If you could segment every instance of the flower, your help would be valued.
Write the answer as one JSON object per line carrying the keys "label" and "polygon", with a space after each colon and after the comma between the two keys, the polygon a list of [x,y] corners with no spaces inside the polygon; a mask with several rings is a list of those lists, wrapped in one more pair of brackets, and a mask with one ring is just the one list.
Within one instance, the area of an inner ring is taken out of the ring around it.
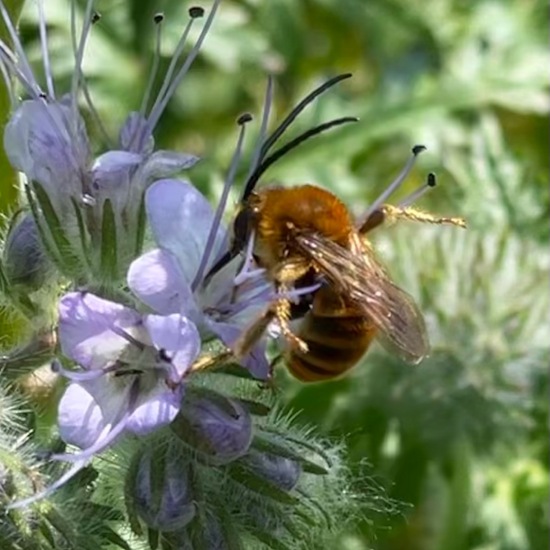
{"label": "flower", "polygon": [[67,443],[80,447],[80,452],[51,455],[51,459],[71,462],[74,466],[47,489],[29,498],[11,505],[15,507],[23,506],[49,495],[84,467],[89,460],[109,447],[124,434],[146,435],[172,422],[180,410],[184,390],[183,379],[200,352],[201,343],[197,329],[190,320],[179,314],[164,315],[141,314],[130,308],[98,297],[90,293],[74,292],[64,296],[59,303],[59,340],[63,354],[77,363],[84,370],[71,372],[56,362],[55,370],[71,380],[59,403],[58,424],[61,437]]}
{"label": "flower", "polygon": [[[157,312],[166,315],[178,312],[193,320],[204,337],[219,337],[229,348],[237,341],[243,330],[273,300],[273,292],[262,271],[254,273],[243,281],[234,281],[239,273],[240,259],[236,259],[209,280],[205,276],[209,268],[227,248],[227,235],[205,197],[188,182],[168,179],[155,182],[148,190],[145,197],[146,211],[155,241],[159,247],[144,254],[131,263],[128,273],[128,285],[140,300]],[[264,379],[268,376],[269,367],[265,354],[265,342],[259,342],[242,362],[254,376]]]}
{"label": "flower", "polygon": [[[220,1],[215,0],[197,40],[187,57],[181,60],[183,45],[195,21],[204,15],[204,9],[194,8],[189,9],[189,20],[157,96],[151,98],[158,60],[153,63],[153,72],[140,111],[130,113],[122,127],[117,147],[107,151],[94,159],[85,124],[78,107],[79,94],[83,93],[101,131],[103,127],[91,100],[82,72],[85,45],[92,26],[100,19],[93,11],[93,0],[88,0],[80,37],[72,37],[76,45],[75,65],[70,92],[60,97],[56,92],[50,67],[43,5],[39,0],[40,36],[47,85],[44,91],[33,73],[14,26],[4,5],[0,0],[0,13],[8,30],[13,49],[0,39],[0,60],[14,111],[4,131],[4,144],[7,155],[14,168],[25,174],[27,194],[36,222],[48,229],[40,234],[47,240],[46,247],[55,257],[56,263],[63,273],[82,282],[98,281],[102,284],[117,282],[125,275],[129,259],[142,247],[139,236],[143,235],[142,199],[145,189],[156,179],[170,176],[192,167],[199,159],[195,155],[170,151],[154,151],[153,133],[169,101],[196,57],[212,23]],[[30,97],[19,103],[11,89],[11,78],[17,79]],[[153,19],[160,26],[162,17]]]}

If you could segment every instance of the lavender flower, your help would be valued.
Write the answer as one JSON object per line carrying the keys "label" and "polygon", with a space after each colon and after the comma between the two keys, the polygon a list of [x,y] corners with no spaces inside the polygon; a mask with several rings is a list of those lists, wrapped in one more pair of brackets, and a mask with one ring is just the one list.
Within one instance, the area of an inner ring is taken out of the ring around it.
{"label": "lavender flower", "polygon": [[74,466],[48,489],[12,506],[22,506],[49,495],[86,465],[93,456],[105,450],[124,434],[146,435],[172,422],[180,409],[184,390],[183,379],[199,353],[201,344],[195,325],[182,315],[142,315],[132,309],[87,293],[77,292],[67,294],[61,299],[59,309],[59,338],[63,353],[82,367],[83,371],[70,371],[57,364],[55,369],[71,381],[59,403],[58,420],[60,434],[64,441],[80,448],[81,452],[52,455],[52,459],[72,462]]}
{"label": "lavender flower", "polygon": [[[11,164],[25,175],[27,196],[46,248],[63,273],[82,282],[96,281],[104,286],[120,280],[125,273],[129,261],[140,248],[144,222],[141,213],[143,192],[156,179],[173,175],[194,165],[199,159],[193,155],[169,151],[154,151],[153,133],[166,106],[196,57],[211,25],[220,0],[215,0],[197,41],[185,60],[181,59],[184,45],[193,23],[205,13],[202,9],[189,9],[190,18],[157,96],[152,98],[152,86],[155,79],[158,60],[154,62],[149,85],[145,93],[140,112],[131,112],[121,130],[117,149],[107,151],[94,159],[83,119],[78,108],[79,94],[83,94],[99,127],[103,128],[91,101],[82,71],[85,45],[92,26],[100,18],[93,10],[94,0],[88,0],[80,37],[72,36],[75,47],[75,66],[70,93],[61,96],[56,92],[49,62],[43,0],[39,0],[40,34],[46,84],[44,91],[33,73],[14,26],[4,5],[0,0],[0,12],[9,33],[13,49],[0,40],[0,64],[9,89],[14,112],[5,129],[4,146]],[[23,87],[29,98],[19,103],[11,88],[11,78],[15,78]],[[154,19],[160,28],[162,17]]]}
{"label": "lavender flower", "polygon": [[[159,247],[144,254],[131,264],[128,274],[128,283],[133,292],[147,305],[161,314],[180,312],[194,321],[205,338],[214,336],[220,338],[229,348],[233,345],[243,330],[260,312],[273,296],[272,291],[261,271],[253,274],[242,282],[237,279],[240,263],[238,258],[209,280],[205,279],[205,275],[218,256],[227,249],[227,235],[220,223],[219,218],[203,195],[187,182],[167,179],[156,182],[148,190],[145,198],[147,215],[155,240]],[[243,363],[257,378],[266,378],[270,369],[265,354],[265,342],[259,342]]]}

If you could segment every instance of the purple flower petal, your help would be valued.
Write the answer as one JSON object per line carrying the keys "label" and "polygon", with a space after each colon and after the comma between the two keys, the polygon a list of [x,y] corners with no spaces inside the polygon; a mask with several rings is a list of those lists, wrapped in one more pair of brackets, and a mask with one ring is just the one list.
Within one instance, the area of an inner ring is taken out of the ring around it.
{"label": "purple flower petal", "polygon": [[[214,217],[214,213],[206,198],[188,182],[176,180],[166,179],[155,182],[148,190],[146,194],[146,209],[155,240],[159,247],[169,251],[177,258],[185,280],[191,285],[204,252],[208,236]],[[213,250],[219,250],[226,245],[227,236],[224,229],[219,227],[217,233]],[[211,262],[215,261],[213,253]]]}
{"label": "purple flower petal", "polygon": [[113,331],[113,326],[131,333],[141,324],[141,316],[133,310],[116,303],[99,298],[93,294],[80,292],[74,292],[65,295],[59,302],[59,337],[63,353],[85,368],[90,369],[102,368],[117,358],[120,353],[128,346],[128,341]]}
{"label": "purple flower petal", "polygon": [[154,140],[149,130],[147,120],[140,112],[132,112],[127,118],[122,127],[119,136],[120,147],[124,150],[134,152],[145,155],[150,154],[154,147]]}
{"label": "purple flower petal", "polygon": [[181,386],[173,390],[166,387],[164,383],[159,383],[152,394],[145,395],[140,398],[141,403],[135,409],[126,423],[126,429],[131,432],[137,435],[145,435],[155,430],[172,422],[175,417],[180,410],[183,392],[183,387]]}
{"label": "purple flower petal", "polygon": [[27,175],[29,179],[38,181],[56,201],[62,200],[67,193],[77,195],[82,192],[81,174],[89,159],[89,146],[83,121],[78,113],[76,121],[74,111],[68,106],[60,102],[47,103],[41,99],[23,101],[7,124],[4,135],[4,144],[6,152],[13,166]]}
{"label": "purple flower petal", "polygon": [[[266,355],[266,343],[264,338],[254,346],[250,353],[241,360],[240,364],[249,371],[252,375],[261,380],[268,379],[270,372],[270,365]],[[227,347],[231,348],[242,334],[243,328],[229,323],[210,321],[208,325],[213,333],[217,335],[224,343]]]}
{"label": "purple flower petal", "polygon": [[165,178],[172,176],[183,170],[189,169],[199,161],[200,157],[190,154],[167,150],[160,150],[151,154],[145,162],[140,171],[140,176],[146,181],[150,181],[158,179]]}
{"label": "purple flower petal", "polygon": [[119,382],[105,377],[96,380],[69,384],[59,403],[58,414],[58,424],[61,437],[66,443],[74,445],[82,449],[88,449],[100,440],[102,434],[120,421],[126,410],[129,400],[129,385],[124,386],[126,381]]}
{"label": "purple flower petal", "polygon": [[184,279],[175,258],[168,252],[160,249],[155,249],[137,258],[130,266],[127,278],[129,287],[141,301],[160,314],[180,313],[190,317],[197,316],[197,308],[193,294],[189,286]]}
{"label": "purple flower petal", "polygon": [[158,349],[163,350],[165,355],[170,358],[171,364],[175,367],[179,380],[185,374],[200,352],[201,342],[199,334],[194,324],[186,318],[177,314],[173,314],[168,316],[146,315],[142,321],[147,330],[151,339],[153,345]]}

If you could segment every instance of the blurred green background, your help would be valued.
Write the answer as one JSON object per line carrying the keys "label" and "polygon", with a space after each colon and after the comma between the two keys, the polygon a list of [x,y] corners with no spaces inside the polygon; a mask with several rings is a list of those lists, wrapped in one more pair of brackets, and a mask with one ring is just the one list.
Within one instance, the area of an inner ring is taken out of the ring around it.
{"label": "blurred green background", "polygon": [[[538,550],[546,547],[549,534],[548,408],[549,308],[548,192],[550,80],[548,46],[548,5],[542,0],[433,0],[225,0],[200,56],[169,106],[156,135],[159,146],[200,154],[204,159],[189,175],[211,198],[218,196],[236,139],[235,118],[245,110],[259,115],[268,71],[276,76],[275,118],[283,116],[302,95],[330,76],[350,70],[355,75],[306,111],[294,133],[332,117],[358,115],[361,122],[316,139],[289,155],[267,174],[264,182],[315,183],[331,188],[359,213],[385,188],[406,161],[411,147],[419,142],[427,146],[402,194],[418,186],[433,169],[441,185],[418,205],[443,215],[461,215],[468,219],[469,230],[405,223],[378,230],[372,238],[395,280],[418,300],[427,320],[434,352],[419,367],[406,366],[376,346],[349,376],[331,383],[303,386],[279,371],[281,396],[302,421],[314,424],[327,435],[346,438],[351,462],[370,504],[358,528],[326,546],[335,549],[463,550]],[[162,64],[166,67],[186,20],[187,3],[177,0],[97,0],[102,19],[94,28],[87,50],[85,73],[96,106],[112,136],[129,110],[139,109],[154,47],[153,13],[165,11]],[[67,0],[47,0],[51,52],[58,90],[67,89],[72,71]],[[27,2],[20,27],[32,60],[39,68],[35,2]],[[8,206],[9,179],[2,177],[2,207]],[[258,128],[249,131],[247,151],[250,156]],[[386,497],[372,497],[369,487],[384,487]]]}

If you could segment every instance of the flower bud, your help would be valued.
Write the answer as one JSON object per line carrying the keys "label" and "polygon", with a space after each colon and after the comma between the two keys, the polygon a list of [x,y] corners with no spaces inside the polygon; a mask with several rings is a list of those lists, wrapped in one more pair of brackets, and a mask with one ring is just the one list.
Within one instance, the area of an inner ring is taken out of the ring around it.
{"label": "flower bud", "polygon": [[300,464],[290,459],[269,453],[262,453],[252,450],[242,460],[250,469],[277,487],[290,492],[297,484],[302,471]]}
{"label": "flower bud", "polygon": [[252,437],[252,420],[250,415],[238,402],[212,392],[206,397],[191,394],[187,396],[181,411],[171,426],[177,435],[185,442],[199,452],[199,456],[209,463],[218,465],[230,462],[244,455],[248,450]]}
{"label": "flower bud", "polygon": [[159,446],[153,449],[146,449],[140,457],[132,489],[134,502],[132,504],[138,516],[151,528],[167,532],[182,529],[195,517],[196,509],[193,499],[191,482],[192,478],[192,466],[183,454],[167,451],[166,446]]}
{"label": "flower bud", "polygon": [[3,253],[3,261],[6,277],[11,285],[22,286],[31,291],[39,289],[46,281],[51,266],[43,248],[35,221],[30,211],[19,214],[13,222],[7,236]]}

